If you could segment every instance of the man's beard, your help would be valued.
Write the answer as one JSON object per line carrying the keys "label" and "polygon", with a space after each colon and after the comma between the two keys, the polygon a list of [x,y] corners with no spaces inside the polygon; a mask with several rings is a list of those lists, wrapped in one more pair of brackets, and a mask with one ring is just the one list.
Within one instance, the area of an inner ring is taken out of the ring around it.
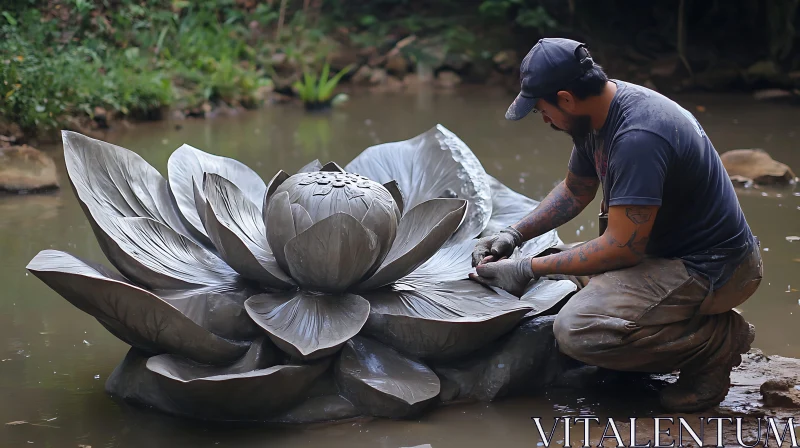
{"label": "man's beard", "polygon": [[591,118],[589,115],[573,115],[566,113],[564,113],[568,120],[568,129],[562,129],[551,123],[551,128],[557,131],[565,132],[572,137],[574,143],[577,145],[583,144],[592,133]]}

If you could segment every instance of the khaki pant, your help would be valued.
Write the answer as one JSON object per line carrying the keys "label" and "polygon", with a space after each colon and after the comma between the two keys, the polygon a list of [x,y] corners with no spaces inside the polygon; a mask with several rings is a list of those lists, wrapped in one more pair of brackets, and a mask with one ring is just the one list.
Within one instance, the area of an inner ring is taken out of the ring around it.
{"label": "khaki pant", "polygon": [[728,282],[710,294],[707,281],[689,274],[682,261],[675,259],[651,258],[634,267],[604,273],[593,278],[559,311],[554,324],[554,333],[562,353],[587,364],[614,370],[663,373],[680,369],[700,370],[728,359],[733,348],[737,346],[733,336],[746,334],[747,323],[733,308],[741,304],[753,294],[761,282],[763,268],[758,246],[754,245],[752,251],[736,269]]}

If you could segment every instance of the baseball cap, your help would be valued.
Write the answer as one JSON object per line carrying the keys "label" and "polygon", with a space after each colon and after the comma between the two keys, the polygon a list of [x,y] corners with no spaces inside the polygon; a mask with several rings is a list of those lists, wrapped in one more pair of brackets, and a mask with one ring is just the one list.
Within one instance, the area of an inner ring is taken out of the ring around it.
{"label": "baseball cap", "polygon": [[520,66],[521,91],[506,112],[505,117],[510,120],[518,120],[530,113],[533,109],[538,99],[545,95],[551,94],[563,89],[567,84],[581,76],[593,67],[594,63],[584,43],[562,38],[543,38],[536,43],[523,60]]}

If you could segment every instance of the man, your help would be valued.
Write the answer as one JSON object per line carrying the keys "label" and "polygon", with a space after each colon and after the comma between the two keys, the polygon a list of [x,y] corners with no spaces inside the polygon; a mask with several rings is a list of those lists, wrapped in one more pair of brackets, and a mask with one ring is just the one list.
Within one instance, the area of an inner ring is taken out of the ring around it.
{"label": "man", "polygon": [[[608,78],[600,66],[594,63],[584,44],[565,39],[541,39],[521,63],[521,91],[506,113],[506,119],[519,120],[531,112],[539,113],[546,124],[571,136],[574,144],[566,178],[524,219],[498,233],[478,241],[473,256],[477,281],[502,288],[519,295],[530,281],[549,274],[590,276],[590,282],[567,302],[558,314],[553,326],[561,352],[584,363],[617,371],[660,372],[680,371],[678,382],[661,390],[661,404],[670,411],[695,412],[721,403],[730,388],[730,373],[754,340],[754,329],[733,309],[752,295],[761,282],[762,268],[758,242],[752,234],[719,156],[697,120],[672,100],[644,87]],[[523,259],[507,259],[517,246],[573,219],[593,200],[600,185],[603,189],[603,212],[607,214],[607,227],[599,237],[559,254]]]}

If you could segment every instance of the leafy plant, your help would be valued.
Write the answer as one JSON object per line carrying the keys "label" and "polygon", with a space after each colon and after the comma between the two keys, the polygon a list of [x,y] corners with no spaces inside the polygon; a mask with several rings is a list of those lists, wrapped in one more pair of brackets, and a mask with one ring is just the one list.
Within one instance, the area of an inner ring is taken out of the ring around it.
{"label": "leafy plant", "polygon": [[333,96],[334,90],[344,75],[352,69],[352,65],[346,67],[337,73],[333,77],[329,77],[330,73],[330,67],[329,63],[325,63],[319,76],[307,70],[304,72],[302,80],[296,81],[293,85],[303,103],[323,103],[329,101]]}

